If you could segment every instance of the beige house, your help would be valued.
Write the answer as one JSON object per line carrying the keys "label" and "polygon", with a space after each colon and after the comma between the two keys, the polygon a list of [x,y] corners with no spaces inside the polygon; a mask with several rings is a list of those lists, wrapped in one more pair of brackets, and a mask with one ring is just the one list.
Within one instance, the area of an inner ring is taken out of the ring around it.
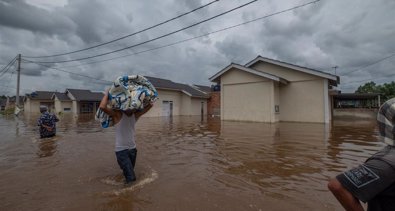
{"label": "beige house", "polygon": [[56,92],[46,91],[35,91],[37,92],[33,92],[30,94],[26,94],[26,96],[24,102],[24,111],[28,113],[40,113],[39,109],[40,105],[44,105],[48,107],[49,111],[52,112],[55,110],[54,103],[52,99],[52,95]]}
{"label": "beige house", "polygon": [[[99,106],[100,102],[104,95],[100,92],[93,92],[89,90],[77,89],[66,89],[64,99],[69,98],[71,101],[71,111],[73,114],[92,113],[96,113],[97,110]],[[63,108],[64,108],[63,103],[65,103],[69,104],[70,102],[70,101],[60,101],[61,102]]]}
{"label": "beige house", "polygon": [[159,98],[156,102],[154,107],[150,111],[145,114],[145,116],[150,117],[167,116],[190,115],[207,115],[207,102],[209,95],[203,89],[204,86],[192,86],[184,84],[178,83],[173,82],[169,80],[151,77],[146,77],[155,87],[157,89]]}
{"label": "beige house", "polygon": [[269,122],[287,121],[298,122],[309,122],[328,123],[331,119],[331,100],[329,93],[334,86],[337,86],[339,80],[337,76],[312,69],[259,56],[245,65],[233,64],[233,63],[223,69],[209,79],[221,85],[221,120],[227,120],[246,121]]}

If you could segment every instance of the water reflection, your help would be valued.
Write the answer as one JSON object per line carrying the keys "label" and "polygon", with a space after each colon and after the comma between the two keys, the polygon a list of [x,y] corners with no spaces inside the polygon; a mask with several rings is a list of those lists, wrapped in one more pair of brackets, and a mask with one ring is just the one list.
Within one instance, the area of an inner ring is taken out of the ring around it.
{"label": "water reflection", "polygon": [[[137,190],[123,191],[121,184],[122,175],[114,157],[114,128],[102,129],[92,115],[62,115],[58,124],[58,135],[51,139],[39,139],[36,123],[37,115],[14,118],[0,118],[0,130],[1,134],[0,147],[0,197],[4,203],[0,206],[0,210],[45,210],[53,208],[72,210],[210,210],[340,210],[340,206],[326,188],[326,181],[345,169],[358,164],[383,146],[376,141],[377,131],[374,121],[353,122],[347,121],[335,121],[331,124],[278,123],[274,124],[220,121],[219,118],[203,117],[142,118],[138,121],[136,138],[139,152],[136,169],[139,182],[150,181]],[[33,196],[20,200],[22,193]],[[150,172],[156,172],[154,180]],[[122,193],[108,195],[102,193]]]}
{"label": "water reflection", "polygon": [[57,147],[56,138],[54,137],[50,138],[48,138],[39,140],[38,147],[39,149],[37,153],[38,157],[42,158],[45,157],[49,157],[53,155],[57,150]]}

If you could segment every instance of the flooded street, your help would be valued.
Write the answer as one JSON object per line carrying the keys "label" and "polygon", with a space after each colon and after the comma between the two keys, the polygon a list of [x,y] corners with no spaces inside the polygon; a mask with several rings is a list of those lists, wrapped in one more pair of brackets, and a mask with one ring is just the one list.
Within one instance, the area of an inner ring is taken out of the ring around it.
{"label": "flooded street", "polygon": [[81,116],[77,118],[65,115],[59,118],[57,137],[48,139],[39,139],[36,123],[37,116],[12,117],[0,117],[0,202],[0,210],[294,210],[342,210],[335,198],[328,191],[326,185],[328,179],[347,169],[360,163],[384,145],[376,141],[377,130],[375,121],[334,121],[332,125],[297,123],[280,123],[274,124],[239,122],[222,122],[217,118],[184,117],[164,118],[141,118],[137,125],[137,180],[135,185],[129,188],[123,188],[123,177],[116,161],[114,150],[114,128],[102,129],[92,116]]}

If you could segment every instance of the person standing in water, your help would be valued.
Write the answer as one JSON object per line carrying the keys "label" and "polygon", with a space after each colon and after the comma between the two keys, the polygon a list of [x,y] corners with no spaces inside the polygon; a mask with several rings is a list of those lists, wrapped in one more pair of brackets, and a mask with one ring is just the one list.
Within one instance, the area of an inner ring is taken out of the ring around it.
{"label": "person standing in water", "polygon": [[152,108],[152,104],[145,106],[143,110],[135,112],[131,111],[125,111],[117,110],[107,107],[108,99],[108,91],[106,90],[100,104],[99,108],[113,119],[115,130],[115,152],[118,163],[123,172],[125,179],[125,184],[129,185],[136,180],[136,177],[134,169],[136,161],[137,153],[135,137],[135,125],[138,119]]}
{"label": "person standing in water", "polygon": [[45,138],[52,137],[56,135],[56,122],[60,121],[59,120],[55,114],[50,114],[48,111],[48,107],[43,105],[40,106],[40,111],[41,115],[38,120],[37,123],[40,128],[39,129],[40,134],[40,138]]}
{"label": "person standing in water", "polygon": [[379,134],[379,140],[388,145],[373,155],[362,164],[339,175],[329,181],[328,186],[329,189],[341,204],[346,211],[363,211],[364,209],[361,204],[360,201],[368,203],[368,211],[395,211],[395,124],[395,98],[392,98],[384,103],[380,108],[377,115]]}

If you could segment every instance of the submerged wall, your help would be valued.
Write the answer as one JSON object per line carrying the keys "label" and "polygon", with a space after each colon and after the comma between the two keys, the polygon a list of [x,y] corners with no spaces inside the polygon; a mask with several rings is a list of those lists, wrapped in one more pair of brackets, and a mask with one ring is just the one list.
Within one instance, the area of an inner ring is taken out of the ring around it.
{"label": "submerged wall", "polygon": [[355,109],[333,109],[333,117],[336,118],[350,118],[375,119],[377,115],[377,109],[357,109],[353,108]]}

